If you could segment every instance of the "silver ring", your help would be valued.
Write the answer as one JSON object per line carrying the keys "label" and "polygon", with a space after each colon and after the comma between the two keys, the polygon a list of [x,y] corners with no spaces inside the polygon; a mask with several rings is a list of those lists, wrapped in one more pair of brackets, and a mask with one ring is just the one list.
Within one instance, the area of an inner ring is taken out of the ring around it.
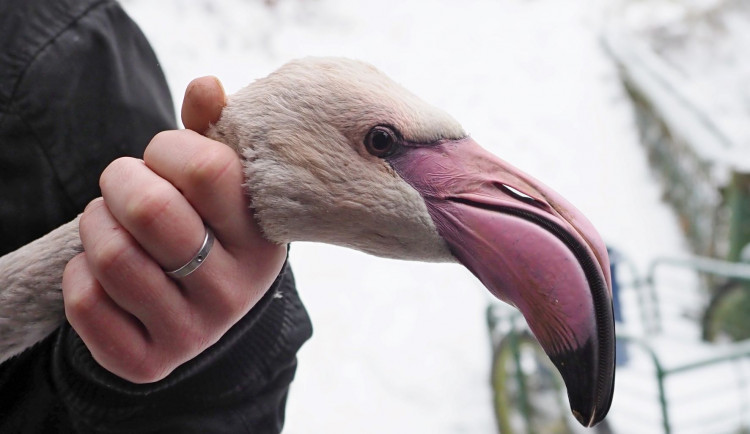
{"label": "silver ring", "polygon": [[175,270],[165,272],[167,275],[173,278],[182,278],[187,276],[199,268],[203,263],[209,254],[214,242],[214,235],[210,228],[206,227],[205,226],[206,234],[202,245],[193,258],[187,263],[181,267]]}

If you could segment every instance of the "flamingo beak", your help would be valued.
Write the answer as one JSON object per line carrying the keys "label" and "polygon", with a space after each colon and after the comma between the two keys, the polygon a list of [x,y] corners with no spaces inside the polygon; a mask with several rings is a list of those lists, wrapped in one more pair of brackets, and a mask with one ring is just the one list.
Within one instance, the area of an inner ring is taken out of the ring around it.
{"label": "flamingo beak", "polygon": [[518,308],[526,319],[531,330],[564,379],[572,412],[583,426],[593,426],[605,417],[611,404],[614,382],[615,341],[608,254],[605,245],[591,223],[574,207],[552,190],[509,164],[486,151],[470,138],[426,144],[408,143],[387,159],[395,171],[422,195],[438,232],[448,245],[453,255],[477,277],[494,296]]}

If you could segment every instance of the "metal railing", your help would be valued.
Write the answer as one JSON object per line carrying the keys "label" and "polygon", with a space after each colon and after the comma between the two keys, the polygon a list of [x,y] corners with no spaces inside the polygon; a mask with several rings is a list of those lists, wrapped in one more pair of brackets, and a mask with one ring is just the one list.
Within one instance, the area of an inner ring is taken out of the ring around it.
{"label": "metal railing", "polygon": [[[648,363],[653,369],[653,380],[648,387],[655,387],[659,421],[652,420],[666,434],[674,433],[683,413],[677,419],[671,408],[684,404],[718,396],[732,387],[742,402],[735,402],[736,407],[744,410],[731,410],[734,420],[725,415],[709,415],[707,420],[690,422],[690,426],[702,427],[717,422],[734,423],[739,413],[739,426],[732,428],[732,434],[749,432],[750,418],[750,340],[719,344],[700,342],[697,336],[691,342],[671,335],[663,326],[662,300],[664,284],[659,278],[668,269],[679,270],[702,276],[711,276],[750,282],[750,264],[729,262],[703,257],[660,257],[653,260],[648,266],[646,275],[640,275],[632,263],[621,255],[616,254],[614,264],[618,271],[618,281],[626,275],[626,282],[618,282],[621,295],[630,295],[631,304],[627,306],[627,311],[639,324],[640,332],[636,333],[619,326],[617,336],[620,345],[627,344],[628,352],[641,351],[647,356]],[[517,353],[519,336],[527,335],[528,331],[519,313],[505,309],[497,309],[493,303],[488,310],[488,322],[494,347],[498,349],[503,344]],[[723,378],[731,380],[726,385],[712,384],[705,390],[694,392],[693,396],[679,395],[679,399],[669,393],[669,380],[679,377],[681,381],[691,382],[690,375],[696,380],[727,363],[744,363],[745,373],[739,371],[728,376],[725,369]],[[526,389],[523,377],[513,383],[522,389],[515,391],[520,407],[515,411],[526,419],[527,425],[525,432],[539,432],[532,425],[528,404],[534,391]],[[670,339],[694,350],[696,354],[686,354],[676,358],[659,350],[661,345]],[[637,397],[630,402],[644,402],[643,391],[626,384],[619,392],[616,387],[616,394],[635,393]],[[638,376],[651,369],[646,366],[639,366],[633,373]],[[507,359],[519,367],[518,353]],[[649,420],[640,416],[630,418],[635,423]],[[677,431],[682,432],[689,429],[682,425]],[[701,280],[697,279],[694,283],[699,285]],[[693,324],[697,330],[701,327],[697,324]],[[521,375],[517,370],[514,375]]]}

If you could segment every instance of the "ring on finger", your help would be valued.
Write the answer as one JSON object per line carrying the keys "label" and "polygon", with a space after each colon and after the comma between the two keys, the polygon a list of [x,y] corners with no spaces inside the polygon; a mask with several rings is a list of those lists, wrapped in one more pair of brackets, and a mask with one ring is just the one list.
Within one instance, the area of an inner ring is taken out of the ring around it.
{"label": "ring on finger", "polygon": [[184,265],[172,271],[164,271],[170,278],[182,278],[187,276],[196,271],[204,262],[210,252],[214,242],[214,234],[208,226],[205,226],[205,236],[201,247],[191,260]]}

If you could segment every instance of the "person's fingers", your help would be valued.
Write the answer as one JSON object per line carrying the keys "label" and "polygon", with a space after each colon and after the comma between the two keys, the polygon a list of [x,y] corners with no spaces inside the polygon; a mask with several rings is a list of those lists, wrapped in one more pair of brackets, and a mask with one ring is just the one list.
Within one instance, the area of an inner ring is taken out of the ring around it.
{"label": "person's fingers", "polygon": [[144,160],[147,166],[178,188],[209,226],[213,228],[218,238],[224,240],[225,247],[231,250],[233,246],[241,247],[258,244],[262,245],[269,244],[261,235],[251,213],[247,197],[242,186],[244,179],[240,160],[235,152],[226,146],[189,131],[170,131],[158,134],[148,146],[144,155]]}
{"label": "person's fingers", "polygon": [[[226,256],[212,266],[207,258],[205,266],[180,281],[182,288],[166,276],[160,266],[143,247],[140,241],[112,215],[105,200],[94,200],[85,210],[80,221],[80,232],[88,268],[77,272],[86,276],[77,283],[88,289],[92,298],[103,306],[104,312],[96,311],[78,298],[73,298],[72,305],[79,324],[86,338],[85,342],[101,365],[112,372],[131,381],[141,382],[158,380],[217,341],[236,318],[238,310],[247,304],[247,291],[233,291],[238,285],[227,284],[226,269],[236,263],[220,249],[217,254]],[[143,336],[132,348],[124,344],[101,348],[118,337],[117,333],[98,332],[94,329],[102,324],[94,315],[118,315],[131,323],[125,323],[126,332],[139,329]],[[152,246],[160,245],[160,252],[171,250],[173,241],[153,240]],[[201,302],[197,303],[190,296],[189,292],[198,289]],[[128,196],[129,187],[118,191],[115,197]],[[141,342],[145,341],[148,351],[144,356]],[[148,169],[136,160],[143,170]],[[145,233],[142,228],[133,232]]]}
{"label": "person's fingers", "polygon": [[264,238],[252,214],[248,198],[243,187],[244,176],[239,158],[231,149],[224,145],[189,131],[173,131],[162,133],[154,138],[144,154],[146,165],[179,189],[184,196],[214,231],[223,248],[237,259],[239,267],[244,267],[241,271],[256,283],[256,288],[267,288],[280,270],[286,255],[286,247],[271,242]]}
{"label": "person's fingers", "polygon": [[84,342],[94,358],[98,363],[115,374],[134,382],[149,382],[162,375],[160,364],[153,361],[145,328],[136,318],[118,306],[106,293],[88,268],[85,252],[71,259],[63,272],[62,289],[66,316],[70,324]]}
{"label": "person's fingers", "polygon": [[123,157],[110,164],[105,170],[100,178],[101,191],[108,208],[117,222],[125,228],[153,259],[165,269],[170,270],[178,268],[190,260],[201,244],[204,232],[204,225],[200,217],[175,187],[154,173],[139,160],[127,157]]}
{"label": "person's fingers", "polygon": [[[102,175],[100,182],[103,196],[109,210],[116,221],[125,229],[150,257],[165,270],[174,270],[184,265],[194,257],[203,242],[206,232],[203,221],[183,195],[169,182],[153,172],[140,160],[129,158],[121,158],[109,165]],[[202,319],[204,325],[225,325],[245,313],[257,298],[259,287],[239,284],[252,275],[254,267],[246,269],[247,261],[240,261],[222,247],[223,240],[218,235],[208,255],[197,270],[187,276],[176,279],[192,309],[189,313]],[[268,284],[265,289],[273,282],[258,278],[258,284]],[[264,258],[259,259],[259,265],[270,259]],[[213,335],[205,338],[207,342],[217,336]],[[279,266],[274,272],[278,273]]]}
{"label": "person's fingers", "polygon": [[109,296],[119,307],[133,315],[146,327],[152,340],[169,342],[173,337],[175,331],[186,327],[185,312],[189,311],[189,306],[177,285],[165,275],[163,271],[111,214],[104,200],[99,199],[89,203],[80,219],[80,235],[85,250],[90,272]]}
{"label": "person's fingers", "polygon": [[201,134],[205,133],[211,123],[215,123],[219,120],[223,108],[226,104],[226,95],[220,81],[216,77],[208,76],[195,79],[190,83],[186,89],[181,112],[182,120],[185,128],[192,130]]}

